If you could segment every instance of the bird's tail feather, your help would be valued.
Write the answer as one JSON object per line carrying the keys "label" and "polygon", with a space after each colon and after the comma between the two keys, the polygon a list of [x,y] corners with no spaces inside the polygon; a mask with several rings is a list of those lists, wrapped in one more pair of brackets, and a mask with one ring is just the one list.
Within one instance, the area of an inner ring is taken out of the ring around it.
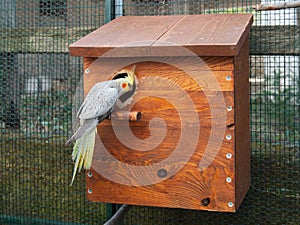
{"label": "bird's tail feather", "polygon": [[67,146],[68,145],[74,141],[80,138],[86,134],[84,133],[89,133],[97,126],[98,122],[98,120],[96,119],[92,119],[90,120],[84,120],[80,126],[77,130],[66,143],[65,145]]}
{"label": "bird's tail feather", "polygon": [[77,139],[75,144],[74,145],[72,155],[72,160],[75,161],[74,169],[71,184],[71,186],[73,182],[76,175],[77,171],[80,172],[82,168],[86,169],[90,169],[92,162],[93,155],[95,143],[95,136],[97,132],[97,131],[96,127],[95,129],[88,133],[89,134],[84,135],[78,139]]}

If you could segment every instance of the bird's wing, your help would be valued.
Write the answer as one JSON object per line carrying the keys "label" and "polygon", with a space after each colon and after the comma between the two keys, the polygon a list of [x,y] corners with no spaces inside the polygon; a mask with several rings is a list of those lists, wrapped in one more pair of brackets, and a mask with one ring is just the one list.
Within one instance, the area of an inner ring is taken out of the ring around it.
{"label": "bird's wing", "polygon": [[96,86],[90,91],[85,100],[79,111],[78,116],[81,119],[85,119],[83,120],[89,119],[96,118],[103,115],[108,113],[112,109],[116,102],[118,97],[118,90],[114,87],[112,85],[100,83],[98,86]]}

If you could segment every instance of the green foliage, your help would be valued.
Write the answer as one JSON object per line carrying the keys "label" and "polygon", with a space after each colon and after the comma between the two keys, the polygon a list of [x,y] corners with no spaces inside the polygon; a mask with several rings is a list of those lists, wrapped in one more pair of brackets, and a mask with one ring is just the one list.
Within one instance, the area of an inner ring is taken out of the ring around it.
{"label": "green foliage", "polygon": [[256,127],[256,129],[252,129],[252,135],[257,138],[269,139],[271,141],[276,143],[283,142],[291,144],[293,141],[295,145],[299,145],[300,124],[300,97],[299,93],[300,87],[300,80],[294,77],[290,78],[291,82],[290,84],[286,83],[289,77],[288,77],[278,71],[280,70],[275,70],[274,73],[266,78],[266,82],[267,86],[259,93],[257,98],[251,100],[252,114],[252,125]]}
{"label": "green foliage", "polygon": [[71,94],[66,91],[58,91],[50,90],[52,91],[33,94],[24,94],[21,99],[21,113],[22,129],[30,136],[34,134],[41,135],[46,137],[49,135],[67,134],[69,125],[68,124],[72,117],[72,104],[69,95]]}

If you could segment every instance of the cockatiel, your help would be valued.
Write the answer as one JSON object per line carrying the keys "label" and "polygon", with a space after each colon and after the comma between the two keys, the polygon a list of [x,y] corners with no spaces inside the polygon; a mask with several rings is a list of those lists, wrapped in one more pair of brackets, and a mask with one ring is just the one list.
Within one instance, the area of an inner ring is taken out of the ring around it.
{"label": "cockatiel", "polygon": [[135,73],[134,75],[135,66],[130,70],[122,70],[117,74],[125,74],[125,77],[117,78],[115,79],[97,83],[92,87],[78,111],[76,118],[76,120],[80,122],[80,126],[77,130],[66,143],[67,145],[75,141],[72,154],[72,160],[75,161],[74,169],[71,186],[73,182],[77,171],[80,172],[82,168],[86,169],[90,169],[92,162],[93,155],[95,142],[95,136],[97,132],[97,125],[110,115],[110,113],[115,109],[116,103],[120,96],[132,91],[135,83]]}

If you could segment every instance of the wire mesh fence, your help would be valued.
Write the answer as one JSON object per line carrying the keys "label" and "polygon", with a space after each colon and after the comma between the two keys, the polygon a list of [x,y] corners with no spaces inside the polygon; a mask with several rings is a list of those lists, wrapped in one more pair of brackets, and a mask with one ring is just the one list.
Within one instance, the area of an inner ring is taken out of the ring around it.
{"label": "wire mesh fence", "polygon": [[[108,217],[112,206],[100,203],[92,203],[85,200],[84,176],[82,172],[72,187],[69,186],[73,165],[70,158],[72,149],[64,146],[72,128],[72,109],[83,100],[82,83],[82,58],[69,56],[68,45],[94,30],[117,16],[227,13],[254,13],[254,22],[250,36],[251,132],[251,173],[252,185],[238,212],[234,214],[150,207],[134,206],[125,218],[124,224],[287,224],[300,224],[300,132],[299,25],[299,9],[295,8],[260,12],[253,10],[253,6],[261,2],[246,0],[241,1],[229,0],[194,1],[188,0],[120,0],[110,1],[98,0],[86,1],[74,0],[70,1],[54,0],[19,0],[7,1],[1,0],[0,5],[0,133],[1,137],[0,154],[0,224],[102,224]],[[264,3],[273,3],[279,1],[260,1]]]}

